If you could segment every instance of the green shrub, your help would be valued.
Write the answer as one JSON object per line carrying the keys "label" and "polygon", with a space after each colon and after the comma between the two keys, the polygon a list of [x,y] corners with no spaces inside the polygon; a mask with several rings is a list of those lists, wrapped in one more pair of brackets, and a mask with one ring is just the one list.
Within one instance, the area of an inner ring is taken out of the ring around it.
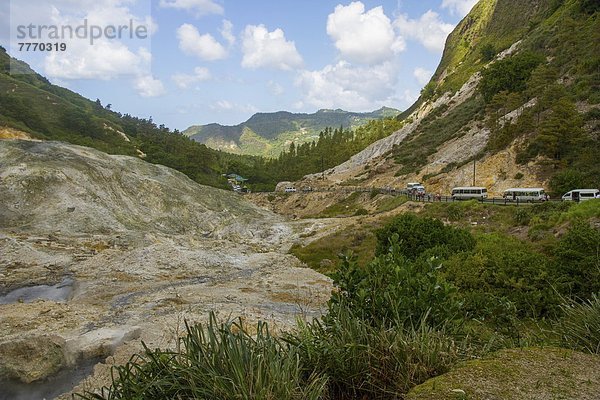
{"label": "green shrub", "polygon": [[187,326],[187,335],[181,339],[179,351],[150,350],[144,345],[145,351],[143,355],[137,356],[124,366],[114,367],[112,374],[112,387],[102,389],[101,394],[86,393],[77,397],[90,400],[95,399],[159,400],[176,399],[265,399],[321,399],[324,394],[326,379],[315,375],[306,375],[295,349],[271,335],[266,324],[259,323],[255,332],[247,332],[241,321],[219,324],[212,313],[208,325]]}
{"label": "green shrub", "polygon": [[482,77],[479,88],[486,102],[490,101],[494,95],[502,91],[515,92],[519,92],[526,89],[526,83],[535,67],[544,61],[544,56],[530,52],[523,52],[511,57],[496,62],[482,72]]}
{"label": "green shrub", "polygon": [[354,214],[354,216],[368,215],[369,214],[367,210],[363,208],[358,208]]}
{"label": "green shrub", "polygon": [[497,53],[497,51],[493,45],[488,43],[483,46],[480,50],[482,61],[487,62],[492,61],[495,56]]}
{"label": "green shrub", "polygon": [[432,329],[424,324],[406,328],[392,328],[379,325],[375,326],[357,317],[346,307],[340,307],[325,321],[316,321],[302,325],[299,330],[286,338],[298,352],[309,374],[326,376],[328,380],[328,391],[332,399],[399,399],[412,387],[440,374],[447,372],[458,359],[459,352],[453,340],[442,331]]}
{"label": "green shrub", "polygon": [[582,299],[589,299],[594,294],[600,292],[600,230],[591,227],[587,221],[583,220],[575,220],[571,228],[560,240],[554,251],[557,273],[561,288],[565,294]]}
{"label": "green shrub", "polygon": [[334,284],[339,288],[331,295],[330,308],[335,313],[341,307],[348,307],[358,316],[376,325],[402,324],[407,325],[419,324],[426,316],[428,325],[440,326],[457,317],[460,305],[454,298],[454,288],[441,278],[439,271],[441,267],[434,259],[409,260],[403,254],[397,234],[393,234],[388,253],[380,255],[364,267],[360,267],[353,259],[344,259],[334,277]]}
{"label": "green shrub", "polygon": [[585,187],[585,178],[584,174],[580,171],[572,169],[566,169],[559,172],[552,177],[550,181],[550,186],[555,196],[559,196],[571,190]]}
{"label": "green shrub", "polygon": [[453,252],[470,251],[475,245],[475,240],[468,231],[444,225],[440,220],[428,217],[420,217],[411,213],[407,213],[399,216],[383,228],[377,231],[376,234],[378,240],[376,251],[376,255],[388,253],[390,246],[390,239],[394,234],[398,235],[398,250],[401,255],[409,259],[416,259],[426,250],[434,248],[445,248],[446,251]]}
{"label": "green shrub", "polygon": [[516,317],[535,317],[552,315],[559,303],[558,295],[553,288],[554,276],[548,259],[544,255],[535,252],[527,245],[514,238],[498,234],[487,234],[479,237],[476,247],[472,253],[455,255],[445,263],[444,273],[448,281],[458,288],[458,293],[464,302],[465,311],[476,318],[493,319],[501,322],[505,317],[498,313],[503,309],[512,309],[505,306],[507,301],[513,304]]}
{"label": "green shrub", "polygon": [[528,225],[530,221],[531,217],[531,215],[528,209],[522,208],[517,208],[517,209],[514,214],[514,219],[517,225]]}
{"label": "green shrub", "polygon": [[581,351],[600,354],[600,298],[594,294],[591,299],[580,304],[568,305],[562,306],[564,315],[558,327],[558,331],[561,336],[562,345],[566,347]]}

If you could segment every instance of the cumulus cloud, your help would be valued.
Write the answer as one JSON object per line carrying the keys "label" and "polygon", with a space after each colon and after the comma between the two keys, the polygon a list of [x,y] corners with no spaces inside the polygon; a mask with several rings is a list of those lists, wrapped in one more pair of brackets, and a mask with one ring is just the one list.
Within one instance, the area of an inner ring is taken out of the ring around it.
{"label": "cumulus cloud", "polygon": [[138,77],[137,77],[134,83],[134,87],[139,94],[143,97],[155,97],[163,95],[166,92],[163,84],[160,80],[155,78],[151,75],[143,75]]}
{"label": "cumulus cloud", "polygon": [[424,85],[428,83],[432,75],[432,72],[423,68],[419,67],[417,67],[413,72],[413,74],[417,80],[418,84]]}
{"label": "cumulus cloud", "polygon": [[73,27],[82,25],[85,18],[90,26],[95,25],[101,27],[123,25],[128,25],[131,20],[134,26],[146,26],[147,34],[126,42],[118,39],[97,38],[90,45],[90,39],[80,39],[76,37],[66,37],[60,40],[67,44],[67,52],[48,52],[43,61],[44,72],[50,79],[65,81],[75,79],[97,79],[108,80],[130,75],[137,77],[149,74],[151,57],[149,50],[150,44],[150,35],[158,28],[149,16],[135,15],[127,6],[128,0],[103,0],[91,1],[83,0],[77,4],[82,8],[66,0],[59,0],[52,4],[35,0],[26,2],[19,2],[13,6],[13,16],[16,22],[29,17],[37,25],[40,11],[45,13],[44,25],[48,25],[49,20],[52,25]]}
{"label": "cumulus cloud", "polygon": [[461,16],[466,16],[473,7],[479,0],[443,0],[442,4],[442,8],[449,9],[453,14]]}
{"label": "cumulus cloud", "polygon": [[179,88],[185,89],[196,83],[197,83],[211,79],[211,73],[207,68],[203,67],[196,67],[193,74],[185,74],[181,73],[172,75],[172,79]]}
{"label": "cumulus cloud", "polygon": [[212,35],[208,34],[200,35],[196,27],[190,24],[182,24],[177,31],[177,36],[179,40],[179,48],[186,54],[196,56],[204,60],[213,61],[223,59],[227,57],[227,51]]}
{"label": "cumulus cloud", "polygon": [[227,42],[231,47],[235,42],[236,40],[234,33],[233,35],[233,24],[228,20],[223,20],[223,24],[221,30],[220,28],[220,32],[222,36]]}
{"label": "cumulus cloud", "polygon": [[77,40],[70,44],[68,55],[60,52],[52,52],[44,59],[44,70],[46,75],[52,78],[65,79],[98,79],[107,80],[126,75],[139,75],[149,68],[149,52],[144,49],[135,53],[122,43],[100,40],[92,46]]}
{"label": "cumulus cloud", "polygon": [[347,6],[340,5],[336,6],[334,12],[328,16],[327,25],[327,33],[333,40],[336,47],[340,52],[341,58],[356,63],[376,64],[388,60],[394,54],[404,50],[405,44],[402,38],[397,36],[390,20],[384,13],[381,5],[365,12],[365,6],[361,1],[351,3]]}
{"label": "cumulus cloud", "polygon": [[171,8],[180,10],[184,10],[192,13],[198,17],[211,14],[224,14],[224,8],[219,4],[211,0],[161,0],[159,4],[164,8]]}
{"label": "cumulus cloud", "polygon": [[394,24],[401,34],[408,38],[412,38],[420,43],[432,52],[442,52],[448,35],[453,30],[454,25],[443,22],[440,17],[436,12],[429,10],[418,19],[409,19],[407,15],[399,15],[395,21]]}
{"label": "cumulus cloud", "polygon": [[297,50],[293,41],[288,41],[285,37],[284,31],[278,28],[270,33],[265,26],[261,25],[247,25],[242,34],[242,46],[243,58],[241,63],[243,67],[255,69],[263,67],[267,67],[285,70],[291,70],[302,66],[303,60]]}
{"label": "cumulus cloud", "polygon": [[370,110],[376,107],[391,103],[395,96],[395,88],[398,82],[398,66],[391,62],[386,62],[373,66],[357,66],[344,61],[340,61],[336,64],[327,66],[321,70],[315,71],[302,71],[295,82],[305,95],[301,105],[309,105],[324,108],[340,107],[351,110]]}

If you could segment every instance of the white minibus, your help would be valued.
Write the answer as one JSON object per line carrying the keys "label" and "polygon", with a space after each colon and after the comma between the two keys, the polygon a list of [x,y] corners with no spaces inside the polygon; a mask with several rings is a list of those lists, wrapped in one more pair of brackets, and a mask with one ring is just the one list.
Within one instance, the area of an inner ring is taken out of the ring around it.
{"label": "white minibus", "polygon": [[451,195],[453,200],[474,199],[480,199],[482,200],[487,198],[487,189],[484,187],[456,187],[452,189]]}
{"label": "white minibus", "polygon": [[590,200],[595,198],[600,192],[600,190],[596,189],[575,189],[565,193],[562,197],[562,201],[577,201],[575,202]]}
{"label": "white minibus", "polygon": [[527,202],[542,201],[546,200],[546,196],[544,188],[511,188],[503,191],[503,198],[509,201],[523,201]]}

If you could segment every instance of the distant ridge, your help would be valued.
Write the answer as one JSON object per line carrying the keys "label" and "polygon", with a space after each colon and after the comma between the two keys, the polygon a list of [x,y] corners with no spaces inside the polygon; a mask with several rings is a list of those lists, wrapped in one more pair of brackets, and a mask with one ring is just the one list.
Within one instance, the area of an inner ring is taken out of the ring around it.
{"label": "distant ridge", "polygon": [[401,111],[387,107],[383,107],[375,111],[362,113],[345,111],[340,109],[322,109],[312,114],[281,111],[270,113],[256,113],[246,121],[234,126],[226,126],[214,123],[205,125],[195,125],[186,129],[183,134],[198,142],[205,144],[209,147],[234,153],[275,157],[288,148],[291,142],[299,144],[319,139],[319,132],[328,127],[334,127],[355,128],[364,124],[371,120],[397,116]]}

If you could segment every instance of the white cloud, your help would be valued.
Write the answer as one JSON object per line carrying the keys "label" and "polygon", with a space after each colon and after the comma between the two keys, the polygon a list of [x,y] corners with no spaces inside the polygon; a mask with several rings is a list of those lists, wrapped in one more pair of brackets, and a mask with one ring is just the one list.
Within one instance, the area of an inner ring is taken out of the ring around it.
{"label": "white cloud", "polygon": [[163,95],[166,91],[162,82],[151,75],[142,75],[138,76],[134,82],[134,87],[142,97],[155,97]]}
{"label": "white cloud", "polygon": [[176,85],[181,89],[185,89],[194,84],[200,82],[205,81],[211,79],[211,75],[210,71],[206,68],[202,67],[196,67],[193,74],[184,74],[182,73],[173,75],[172,78]]}
{"label": "white cloud", "polygon": [[170,8],[188,11],[191,12],[198,17],[211,14],[219,14],[219,15],[224,13],[224,8],[220,5],[211,0],[160,0],[160,6],[164,8]]}
{"label": "white cloud", "polygon": [[419,67],[417,67],[413,72],[413,74],[417,80],[418,84],[424,85],[428,83],[432,75],[432,72],[423,68]]}
{"label": "white cloud", "polygon": [[407,15],[402,15],[398,16],[394,23],[395,27],[399,30],[401,34],[409,38],[415,39],[432,52],[442,52],[448,35],[454,28],[453,24],[444,23],[436,12],[429,10],[416,20],[409,19]]}
{"label": "white cloud", "polygon": [[249,113],[253,114],[259,111],[255,106],[250,104],[242,105],[225,100],[220,100],[210,106],[211,109],[215,111],[225,111],[229,112],[233,111],[245,113]]}
{"label": "white cloud", "polygon": [[138,75],[149,69],[148,51],[140,49],[139,53],[134,53],[126,46],[119,42],[112,42],[105,40],[100,40],[92,46],[80,41],[73,41],[68,44],[69,51],[64,53],[58,52],[51,52],[44,61],[44,70],[46,75],[52,78],[67,79],[98,79],[107,80],[126,75]]}
{"label": "white cloud", "polygon": [[[94,39],[92,43],[90,38],[80,39],[76,36],[70,37],[67,30],[66,36],[59,41],[66,43],[67,50],[63,52],[48,52],[43,59],[44,73],[51,79],[69,80],[74,79],[97,79],[108,80],[129,75],[137,76],[149,73],[151,56],[149,52],[151,34],[158,28],[149,16],[133,14],[127,6],[128,0],[103,0],[91,1],[83,0],[78,3],[82,8],[77,8],[75,2],[67,0],[58,0],[51,4],[37,0],[31,0],[27,2],[15,2],[11,15],[15,24],[20,24],[26,20],[34,24],[77,27],[82,25],[86,19],[89,26],[97,26],[102,27],[128,25],[131,21],[135,27],[146,26],[147,33],[130,40],[128,31],[123,34],[125,40],[101,38]],[[43,37],[37,39],[43,41],[48,38]],[[46,15],[41,23],[42,14]]]}
{"label": "white cloud", "polygon": [[269,67],[284,70],[291,70],[302,66],[303,62],[302,58],[298,52],[293,41],[287,41],[284,32],[279,28],[269,32],[263,24],[257,26],[253,25],[247,25],[242,35],[242,49],[243,53],[242,66],[246,68],[252,68]]}
{"label": "white cloud", "polygon": [[179,40],[179,48],[186,54],[196,56],[204,60],[213,61],[223,59],[227,57],[227,51],[212,35],[208,34],[201,35],[193,25],[189,24],[182,24],[177,31],[177,36]]}
{"label": "white cloud", "polygon": [[302,71],[296,81],[296,85],[302,90],[304,97],[299,106],[306,104],[320,108],[334,108],[341,107],[348,110],[359,111],[371,110],[384,105],[394,102],[396,87],[398,80],[398,70],[397,65],[391,62],[386,62],[373,66],[355,66],[343,60],[334,65],[329,65],[318,71]]}
{"label": "white cloud", "polygon": [[223,24],[221,30],[220,28],[220,32],[222,36],[227,42],[231,47],[235,42],[236,40],[234,33],[233,35],[233,24],[228,20],[223,20]]}
{"label": "white cloud", "polygon": [[270,93],[276,96],[278,96],[284,93],[284,89],[283,86],[271,80],[267,83],[267,87],[268,87]]}
{"label": "white cloud", "polygon": [[442,4],[442,8],[450,9],[453,14],[461,16],[461,17],[466,16],[473,7],[479,0],[443,0]]}
{"label": "white cloud", "polygon": [[328,16],[327,25],[327,32],[334,41],[336,47],[340,52],[342,58],[349,61],[361,63],[374,64],[389,60],[394,54],[404,50],[405,44],[401,37],[397,37],[390,20],[384,13],[382,6],[376,7],[366,12],[363,2],[357,1],[346,6],[340,5],[336,6],[334,12]]}

